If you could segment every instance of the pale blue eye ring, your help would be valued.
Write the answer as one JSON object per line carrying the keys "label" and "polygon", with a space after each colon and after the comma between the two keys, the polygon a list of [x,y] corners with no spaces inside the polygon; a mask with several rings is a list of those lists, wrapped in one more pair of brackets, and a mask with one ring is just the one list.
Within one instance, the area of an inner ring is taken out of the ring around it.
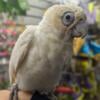
{"label": "pale blue eye ring", "polygon": [[74,22],[75,18],[74,13],[70,12],[65,12],[63,16],[62,17],[62,21],[65,26],[68,26]]}

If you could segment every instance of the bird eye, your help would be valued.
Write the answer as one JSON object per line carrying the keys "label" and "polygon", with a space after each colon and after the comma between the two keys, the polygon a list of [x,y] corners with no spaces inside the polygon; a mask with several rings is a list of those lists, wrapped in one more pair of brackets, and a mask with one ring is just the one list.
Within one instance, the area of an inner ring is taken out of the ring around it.
{"label": "bird eye", "polygon": [[75,17],[74,19],[74,14],[70,12],[66,12],[66,14],[65,12],[62,18],[63,24],[66,26],[68,26],[74,21]]}

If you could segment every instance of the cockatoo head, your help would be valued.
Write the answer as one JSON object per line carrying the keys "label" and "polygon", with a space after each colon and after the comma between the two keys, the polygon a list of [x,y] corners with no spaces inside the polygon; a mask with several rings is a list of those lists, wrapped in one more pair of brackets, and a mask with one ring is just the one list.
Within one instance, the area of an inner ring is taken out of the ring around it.
{"label": "cockatoo head", "polygon": [[69,4],[61,5],[55,5],[51,7],[46,11],[43,19],[58,31],[58,34],[62,37],[67,37],[65,36],[69,37],[68,36],[72,38],[75,37],[85,36],[86,32],[84,27],[82,27],[86,25],[84,25],[86,18],[85,14],[82,8],[76,5],[68,3]]}

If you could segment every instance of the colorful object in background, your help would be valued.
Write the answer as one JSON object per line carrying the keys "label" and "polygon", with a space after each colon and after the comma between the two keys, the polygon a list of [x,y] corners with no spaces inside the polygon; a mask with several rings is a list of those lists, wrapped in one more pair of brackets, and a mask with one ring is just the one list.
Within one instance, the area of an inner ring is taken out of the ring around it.
{"label": "colorful object in background", "polygon": [[80,50],[80,55],[83,54],[83,56],[88,56],[86,57],[91,56],[90,51],[90,49],[87,42],[85,43],[84,43]]}
{"label": "colorful object in background", "polygon": [[[74,47],[74,53],[76,56],[76,66],[75,64],[76,73],[80,73],[82,74],[81,79],[81,80],[79,78],[77,79],[81,81],[78,81],[77,81],[79,85],[78,85],[81,91],[82,91],[82,95],[83,93],[85,98],[87,94],[89,95],[91,99],[97,95],[97,82],[94,70],[93,70],[95,66],[93,64],[94,60],[99,60],[100,62],[100,45],[95,42],[91,41],[91,39],[85,41],[84,39],[84,43],[82,39],[76,39],[76,45]],[[83,84],[85,85],[82,85]]]}
{"label": "colorful object in background", "polygon": [[72,88],[64,86],[60,86],[56,88],[55,92],[58,93],[63,93],[70,94],[74,93],[74,90]]}
{"label": "colorful object in background", "polygon": [[99,24],[100,26],[100,3],[96,8],[96,20],[97,24]]}
{"label": "colorful object in background", "polygon": [[88,5],[88,12],[86,12],[87,16],[87,22],[90,24],[94,24],[96,21],[96,11],[94,7],[94,2],[90,2]]}
{"label": "colorful object in background", "polygon": [[73,100],[80,100],[93,99],[97,94],[97,81],[95,75],[95,73],[93,69],[94,67],[93,63],[95,59],[95,55],[99,55],[100,53],[100,45],[97,45],[95,42],[82,39],[83,38],[75,38],[74,41],[74,47],[73,47],[76,60],[74,73],[69,71],[68,74],[66,72],[66,76],[64,75],[62,80],[64,80],[62,84],[65,86],[68,86],[74,89],[75,93],[74,91],[74,96]]}
{"label": "colorful object in background", "polygon": [[[99,10],[100,10],[100,5],[98,5],[98,3],[97,3],[97,6],[96,4],[95,1],[86,0],[86,1],[82,0],[82,1],[80,0],[81,2],[80,2],[80,6],[83,8],[87,16],[87,22],[88,22],[88,24],[94,24],[97,23],[97,24],[100,23],[100,11]],[[97,2],[97,1],[96,2]]]}
{"label": "colorful object in background", "polygon": [[73,45],[73,46],[74,55],[77,55],[79,51],[80,50],[82,45],[84,44],[85,40],[81,38],[74,38]]}
{"label": "colorful object in background", "polygon": [[100,61],[100,45],[95,42],[89,42],[89,48],[90,46],[92,53],[93,51],[94,58],[98,61]]}
{"label": "colorful object in background", "polygon": [[5,25],[11,25],[15,26],[17,24],[13,21],[11,20],[7,20],[2,23]]}
{"label": "colorful object in background", "polygon": [[[100,45],[95,42],[91,41],[92,40],[88,41],[87,40],[85,41],[84,39],[80,38],[76,38],[75,40],[74,38],[74,45],[73,49],[74,51],[74,55],[76,55],[80,54],[80,55],[92,58],[94,58],[94,56],[98,55],[99,57],[100,53]],[[98,60],[100,60],[99,58]]]}
{"label": "colorful object in background", "polygon": [[[78,50],[77,55],[77,59],[78,57],[76,64],[76,74],[77,72],[77,71],[81,73],[82,75],[82,80],[81,80],[78,82],[80,87],[81,89],[82,87],[82,92],[85,94],[89,94],[90,96],[90,98],[92,98],[96,96],[97,92],[97,84],[95,76],[95,72],[92,70],[94,66],[93,67],[92,63],[95,58],[95,55],[100,55],[100,45],[98,45],[94,42],[90,41],[85,41],[83,45],[82,44],[80,50]],[[83,58],[87,58],[86,60]]]}
{"label": "colorful object in background", "polygon": [[71,87],[63,86],[58,86],[55,90],[55,95],[57,96],[57,100],[75,100],[73,94],[74,96],[74,91]]}
{"label": "colorful object in background", "polygon": [[90,2],[88,5],[89,12],[92,13],[94,9],[94,2]]}
{"label": "colorful object in background", "polygon": [[24,31],[25,26],[22,21],[21,25],[16,23],[14,20],[9,20],[7,17],[7,20],[3,20],[3,18],[0,22],[0,78],[3,77],[3,80],[0,79],[0,89],[4,89],[8,87],[9,83],[8,78],[8,67],[10,55],[12,51],[13,46],[14,46],[17,39],[20,33],[22,33],[23,29]]}

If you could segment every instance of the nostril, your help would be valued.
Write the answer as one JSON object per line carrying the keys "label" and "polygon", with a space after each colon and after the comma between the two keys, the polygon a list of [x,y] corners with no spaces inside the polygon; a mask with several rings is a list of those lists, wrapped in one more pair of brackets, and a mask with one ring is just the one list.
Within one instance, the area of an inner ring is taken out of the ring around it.
{"label": "nostril", "polygon": [[84,22],[84,18],[80,18],[79,22]]}
{"label": "nostril", "polygon": [[86,22],[87,17],[85,15],[83,16],[79,19],[79,22],[84,22],[82,23]]}
{"label": "nostril", "polygon": [[85,14],[84,14],[82,18],[80,18],[81,21],[86,22],[87,18]]}

